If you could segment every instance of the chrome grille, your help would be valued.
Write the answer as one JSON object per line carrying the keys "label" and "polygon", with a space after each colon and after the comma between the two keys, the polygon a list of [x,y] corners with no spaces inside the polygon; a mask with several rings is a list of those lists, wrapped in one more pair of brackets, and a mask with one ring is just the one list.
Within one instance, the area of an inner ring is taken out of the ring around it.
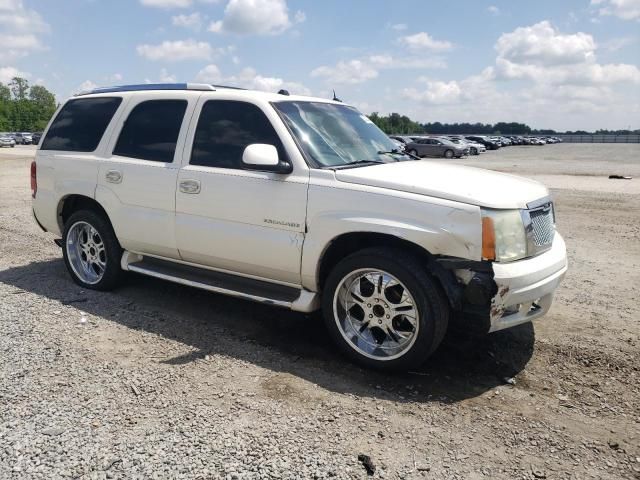
{"label": "chrome grille", "polygon": [[549,203],[541,207],[535,209],[529,210],[529,214],[531,221],[533,242],[536,247],[544,247],[549,246],[552,244],[555,232],[554,216],[552,203]]}

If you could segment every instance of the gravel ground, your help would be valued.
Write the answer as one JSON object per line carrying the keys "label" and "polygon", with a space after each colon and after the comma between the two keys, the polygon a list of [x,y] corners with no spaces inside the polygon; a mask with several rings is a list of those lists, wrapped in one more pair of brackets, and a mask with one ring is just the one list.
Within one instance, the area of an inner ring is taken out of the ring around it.
{"label": "gravel ground", "polygon": [[[478,339],[450,335],[432,360],[418,371],[387,376],[347,364],[332,347],[317,315],[309,317],[134,275],[118,290],[109,294],[80,290],[69,278],[51,236],[40,231],[31,219],[27,169],[34,150],[24,146],[0,151],[0,478],[198,478],[202,479],[289,478],[369,478],[361,455],[368,455],[375,468],[374,478],[522,479],[561,478],[640,478],[640,309],[638,289],[640,282],[640,145],[565,145],[512,147],[461,161],[547,180],[556,198],[560,229],[567,241],[571,265],[550,314],[539,322]],[[607,180],[611,172],[636,176],[632,181]]]}

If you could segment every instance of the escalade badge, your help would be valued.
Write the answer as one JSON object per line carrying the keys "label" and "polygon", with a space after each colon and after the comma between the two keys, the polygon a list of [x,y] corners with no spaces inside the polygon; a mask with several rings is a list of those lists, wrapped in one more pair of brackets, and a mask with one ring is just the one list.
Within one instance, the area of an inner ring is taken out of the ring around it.
{"label": "escalade badge", "polygon": [[271,219],[266,219],[265,217],[264,222],[265,223],[275,225],[286,226],[288,227],[299,228],[301,224],[297,223],[284,221]]}

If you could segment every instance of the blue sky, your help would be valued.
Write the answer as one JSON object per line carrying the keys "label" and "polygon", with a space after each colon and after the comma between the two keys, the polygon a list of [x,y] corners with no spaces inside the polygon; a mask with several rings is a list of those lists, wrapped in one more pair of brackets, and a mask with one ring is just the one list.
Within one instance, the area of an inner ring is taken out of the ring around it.
{"label": "blue sky", "polygon": [[420,121],[520,121],[535,127],[560,129],[640,128],[640,0],[499,1],[353,0],[0,0],[0,81],[5,82],[17,73],[49,88],[62,100],[77,91],[94,86],[165,81],[197,81],[228,84],[275,91],[284,87],[293,92],[327,97],[334,88],[342,99],[368,113],[398,111]]}

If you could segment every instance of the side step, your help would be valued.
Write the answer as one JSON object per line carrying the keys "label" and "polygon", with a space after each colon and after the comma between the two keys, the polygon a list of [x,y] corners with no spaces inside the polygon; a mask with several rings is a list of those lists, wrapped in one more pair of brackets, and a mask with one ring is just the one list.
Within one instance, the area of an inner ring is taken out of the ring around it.
{"label": "side step", "polygon": [[302,312],[312,312],[319,307],[318,294],[306,290],[272,283],[176,262],[150,257],[145,257],[125,251],[123,255],[121,264],[123,269],[193,287],[257,302],[291,309]]}

